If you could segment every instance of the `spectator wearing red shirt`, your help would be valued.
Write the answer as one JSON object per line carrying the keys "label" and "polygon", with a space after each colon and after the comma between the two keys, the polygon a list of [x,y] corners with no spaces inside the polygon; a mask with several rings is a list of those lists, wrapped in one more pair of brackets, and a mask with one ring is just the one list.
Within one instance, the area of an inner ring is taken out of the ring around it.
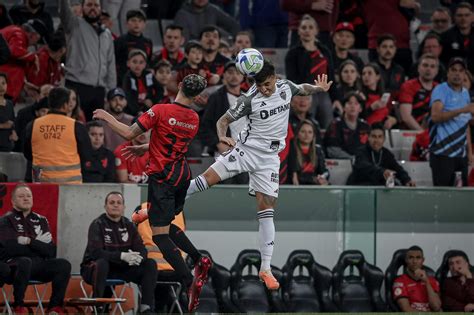
{"label": "spectator wearing red shirt", "polygon": [[148,176],[146,172],[148,165],[150,157],[148,150],[140,157],[133,158],[129,158],[124,149],[131,146],[135,146],[139,145],[148,144],[150,138],[149,133],[145,133],[129,141],[127,141],[118,146],[114,151],[117,181],[121,183],[148,183]]}
{"label": "spectator wearing red shirt", "polygon": [[219,30],[214,26],[206,26],[201,30],[200,35],[200,41],[203,48],[203,58],[202,63],[205,69],[210,72],[222,76],[224,69],[225,65],[230,59],[226,57],[219,52],[219,46],[221,38],[221,34]]}
{"label": "spectator wearing red shirt", "polygon": [[423,250],[418,246],[411,246],[408,250],[405,257],[406,271],[402,276],[397,277],[394,281],[392,288],[393,297],[402,311],[405,312],[436,312],[441,311],[441,301],[439,295],[439,285],[437,281],[434,277],[428,276],[426,272],[423,268],[424,258]]}
{"label": "spectator wearing red shirt", "polygon": [[469,260],[467,256],[464,252],[460,251],[454,254],[448,259],[451,276],[445,280],[443,286],[442,294],[443,306],[443,310],[450,312],[474,312],[474,281],[472,273],[470,269]]}
{"label": "spectator wearing red shirt", "polygon": [[401,86],[399,98],[401,119],[403,123],[403,129],[416,130],[423,130],[421,124],[424,119],[430,112],[430,102],[431,92],[437,84],[434,80],[438,72],[438,60],[434,55],[426,54],[420,58],[418,69],[419,77],[405,82]]}
{"label": "spectator wearing red shirt", "polygon": [[298,43],[298,28],[303,16],[307,13],[316,20],[320,28],[320,32],[318,36],[319,39],[324,45],[329,46],[331,42],[331,38],[330,37],[336,26],[339,13],[340,0],[280,0],[282,9],[289,13],[289,21],[288,25],[290,30],[290,48]]}
{"label": "spectator wearing red shirt", "polygon": [[35,44],[43,37],[47,34],[47,29],[43,22],[39,20],[31,20],[20,27],[20,26],[11,25],[0,30],[0,33],[6,41],[10,50],[10,58],[8,62],[0,66],[0,72],[6,73],[9,81],[7,93],[15,102],[20,94],[24,86],[25,72],[29,64],[32,63],[36,65],[37,70],[39,70],[39,58],[33,53],[28,51],[28,47]]}
{"label": "spectator wearing red shirt", "polygon": [[184,43],[185,39],[183,35],[183,29],[180,25],[171,24],[166,27],[165,32],[163,38],[163,48],[159,51],[153,55],[151,63],[153,67],[162,59],[169,61],[172,65],[174,71],[179,66],[184,62],[185,57],[184,53],[180,48]]}
{"label": "spectator wearing red shirt", "polygon": [[390,98],[390,94],[385,92],[383,80],[381,76],[381,71],[379,65],[372,63],[370,63],[363,68],[362,75],[363,93],[366,100],[362,116],[366,119],[369,124],[371,125],[377,122],[382,122],[384,125],[384,129],[390,129],[395,125],[397,121],[395,117],[389,115],[392,109],[392,103]]}
{"label": "spectator wearing red shirt", "polygon": [[397,99],[399,89],[401,85],[405,80],[405,71],[399,64],[395,63],[394,59],[397,49],[395,38],[391,35],[381,35],[377,40],[377,53],[378,55],[376,63],[379,65],[384,84],[386,91],[390,92],[395,99]]}
{"label": "spectator wearing red shirt", "polygon": [[362,4],[365,17],[365,21],[368,27],[368,38],[369,58],[371,61],[376,60],[377,54],[376,50],[377,46],[377,39],[380,35],[387,34],[391,34],[395,37],[397,44],[397,52],[396,61],[408,72],[412,62],[412,57],[410,47],[410,41],[409,20],[403,14],[400,9],[402,8],[418,10],[420,6],[415,0],[388,0],[384,1],[376,0],[363,0]]}

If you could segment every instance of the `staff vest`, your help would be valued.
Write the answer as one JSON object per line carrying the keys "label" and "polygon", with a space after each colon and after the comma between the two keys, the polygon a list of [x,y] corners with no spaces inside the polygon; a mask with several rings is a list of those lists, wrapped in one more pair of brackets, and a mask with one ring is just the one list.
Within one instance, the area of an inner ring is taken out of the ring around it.
{"label": "staff vest", "polygon": [[[152,236],[152,232],[148,219],[138,225],[138,231],[148,252],[148,258],[155,260],[157,264],[157,269],[165,271],[167,270],[172,271],[173,269],[171,265],[163,258],[163,255],[158,247],[153,241]],[[174,224],[184,231],[185,229],[185,221],[184,217],[183,212],[180,212],[171,223]],[[146,202],[141,205],[142,209],[147,209],[147,204]],[[183,258],[185,257],[185,253],[181,251]]]}
{"label": "staff vest", "polygon": [[80,158],[77,147],[77,143],[75,135],[75,120],[65,115],[51,113],[33,121],[32,140],[32,151],[33,159],[32,163],[33,175],[33,180],[39,182],[46,182],[74,184],[78,184],[82,183],[82,179]]}

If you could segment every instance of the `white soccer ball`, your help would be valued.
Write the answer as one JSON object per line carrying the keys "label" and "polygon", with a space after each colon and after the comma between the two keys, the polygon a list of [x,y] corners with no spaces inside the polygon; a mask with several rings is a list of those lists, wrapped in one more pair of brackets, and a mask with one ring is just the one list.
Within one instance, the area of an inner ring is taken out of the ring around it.
{"label": "white soccer ball", "polygon": [[258,50],[251,48],[247,48],[240,51],[237,56],[235,61],[237,69],[244,75],[255,76],[263,68],[264,60],[263,56]]}

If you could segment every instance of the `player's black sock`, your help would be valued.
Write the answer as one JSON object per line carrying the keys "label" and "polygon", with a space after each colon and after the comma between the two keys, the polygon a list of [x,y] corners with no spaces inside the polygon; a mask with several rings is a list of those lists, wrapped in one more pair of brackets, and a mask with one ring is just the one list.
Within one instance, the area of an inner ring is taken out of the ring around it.
{"label": "player's black sock", "polygon": [[194,245],[192,243],[185,234],[184,231],[174,224],[171,224],[169,234],[171,239],[178,247],[189,255],[193,260],[195,262],[199,259],[201,255]]}
{"label": "player's black sock", "polygon": [[189,269],[183,259],[179,250],[171,239],[168,234],[159,234],[152,237],[154,242],[159,248],[164,258],[183,279],[184,284],[189,287],[192,282],[193,277]]}

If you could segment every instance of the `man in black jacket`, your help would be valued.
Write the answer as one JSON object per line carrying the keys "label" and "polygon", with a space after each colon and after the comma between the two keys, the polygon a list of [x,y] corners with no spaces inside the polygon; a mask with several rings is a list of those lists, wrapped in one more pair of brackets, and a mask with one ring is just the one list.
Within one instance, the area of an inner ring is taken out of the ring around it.
{"label": "man in black jacket", "polygon": [[4,64],[8,62],[9,58],[11,53],[8,44],[4,38],[0,34],[0,64]]}
{"label": "man in black jacket", "polygon": [[415,182],[410,178],[408,174],[396,160],[393,154],[388,149],[383,147],[385,136],[385,131],[382,124],[377,123],[373,125],[369,134],[368,143],[357,151],[356,150],[355,161],[353,165],[353,172],[350,176],[347,183],[349,185],[384,185],[390,176],[395,176],[395,182],[399,182],[405,186],[415,186]]}
{"label": "man in black jacket", "polygon": [[142,298],[139,312],[152,312],[154,306],[154,293],[157,277],[156,262],[152,259],[147,258],[147,253],[141,238],[132,222],[123,216],[125,207],[123,195],[119,192],[110,192],[105,199],[105,212],[92,222],[89,228],[87,245],[81,265],[81,274],[84,280],[93,287],[93,297],[103,297],[105,288],[106,279],[114,278],[136,283],[141,286]]}
{"label": "man in black jacket", "polygon": [[23,4],[14,5],[10,10],[9,14],[14,24],[18,25],[22,25],[29,20],[34,19],[40,19],[45,25],[48,31],[48,34],[52,34],[54,31],[54,24],[51,15],[45,9],[45,3],[38,0],[25,0]]}
{"label": "man in black jacket", "polygon": [[45,282],[52,282],[52,293],[49,304],[49,312],[62,312],[62,306],[71,271],[71,265],[66,259],[56,258],[56,246],[53,242],[48,222],[46,218],[32,211],[33,203],[33,193],[27,185],[20,184],[15,187],[12,193],[12,210],[0,218],[0,241],[4,248],[5,252],[3,259],[11,267],[11,274],[7,282],[13,284],[14,292],[14,313],[28,313],[23,303],[25,293],[29,280],[35,280]]}
{"label": "man in black jacket", "polygon": [[83,181],[92,183],[111,182],[115,182],[115,158],[114,153],[104,147],[104,128],[101,122],[97,121],[90,121],[86,125],[93,149],[91,161],[87,161],[82,167],[83,171]]}

